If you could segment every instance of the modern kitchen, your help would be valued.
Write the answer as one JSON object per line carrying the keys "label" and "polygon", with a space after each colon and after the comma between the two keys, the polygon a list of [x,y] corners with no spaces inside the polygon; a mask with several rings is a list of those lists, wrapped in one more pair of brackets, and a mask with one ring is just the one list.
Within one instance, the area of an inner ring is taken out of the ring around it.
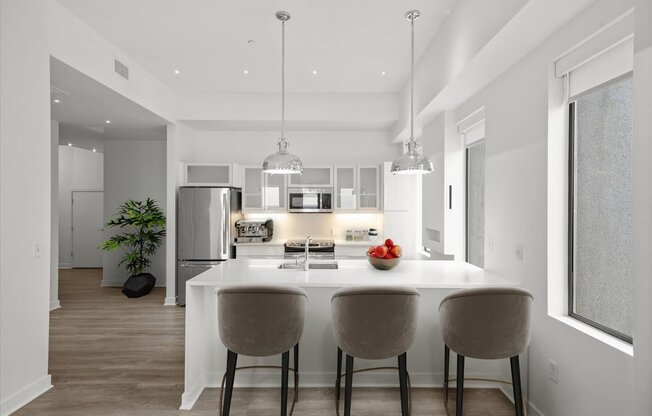
{"label": "modern kitchen", "polygon": [[252,1],[2,0],[2,20],[2,311],[0,416],[58,415],[427,415],[646,416],[652,414],[652,255],[652,199],[650,195],[652,80],[652,3],[648,0],[446,0],[380,1]]}

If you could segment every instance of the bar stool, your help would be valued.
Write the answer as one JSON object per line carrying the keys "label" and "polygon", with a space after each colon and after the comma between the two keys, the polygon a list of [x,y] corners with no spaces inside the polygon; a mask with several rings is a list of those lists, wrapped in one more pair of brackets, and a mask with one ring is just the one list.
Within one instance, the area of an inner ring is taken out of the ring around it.
{"label": "bar stool", "polygon": [[533,295],[523,288],[478,288],[461,290],[451,293],[443,299],[439,307],[440,327],[445,346],[444,357],[444,392],[446,404],[448,395],[450,349],[457,353],[456,406],[456,415],[461,416],[463,408],[464,363],[465,357],[481,359],[510,359],[516,416],[523,416],[523,406],[520,373],[519,355],[525,351],[530,341],[533,301]]}
{"label": "bar stool", "polygon": [[[420,296],[417,290],[405,287],[383,286],[357,287],[340,289],[333,294],[331,302],[332,319],[335,338],[338,345],[337,358],[336,401],[336,411],[339,412],[339,406],[342,357],[342,350],[346,355],[345,392],[344,415],[350,416],[351,408],[353,368],[354,357],[374,360],[398,357],[398,367],[402,416],[409,416],[409,394],[407,366],[407,351],[413,343],[416,332],[418,300]],[[354,372],[366,371],[371,369],[363,369]]]}
{"label": "bar stool", "polygon": [[[236,370],[255,368],[281,368],[281,416],[287,416],[288,377],[289,365],[289,351],[294,347],[294,396],[290,415],[294,409],[294,405],[298,399],[298,357],[299,347],[298,343],[303,331],[306,310],[307,296],[305,291],[297,287],[240,285],[221,288],[218,293],[218,313],[219,335],[227,350],[227,366],[222,386],[226,378],[226,388],[222,403],[222,388],[220,393],[221,415],[229,416],[235,375]],[[257,357],[262,357],[282,354],[282,367],[256,366],[236,368],[238,354]]]}

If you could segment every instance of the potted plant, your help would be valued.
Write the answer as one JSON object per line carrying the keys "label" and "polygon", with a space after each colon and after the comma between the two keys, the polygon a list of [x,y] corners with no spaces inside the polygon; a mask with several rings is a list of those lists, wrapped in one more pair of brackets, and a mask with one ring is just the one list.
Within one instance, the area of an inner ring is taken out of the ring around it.
{"label": "potted plant", "polygon": [[165,226],[166,220],[165,215],[155,200],[149,198],[145,201],[129,200],[119,206],[117,213],[105,226],[109,228],[119,227],[125,231],[102,242],[101,249],[109,251],[113,251],[121,248],[126,252],[118,265],[124,265],[130,276],[124,283],[122,291],[127,297],[140,297],[149,293],[155,285],[156,279],[152,274],[144,272],[153,264],[150,257],[154,255],[162,243],[162,239],[165,235]]}

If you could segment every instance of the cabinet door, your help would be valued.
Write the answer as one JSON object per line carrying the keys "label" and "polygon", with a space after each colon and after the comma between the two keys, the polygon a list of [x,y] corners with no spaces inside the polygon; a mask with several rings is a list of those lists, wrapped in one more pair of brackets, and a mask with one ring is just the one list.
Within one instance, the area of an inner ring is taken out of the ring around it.
{"label": "cabinet door", "polygon": [[232,182],[232,165],[226,164],[205,164],[194,163],[190,164],[186,164],[185,167],[186,184],[199,186],[203,185],[222,186],[231,186]]}
{"label": "cabinet door", "polygon": [[264,196],[264,209],[270,211],[286,211],[287,207],[286,203],[287,201],[287,175],[269,174],[265,174],[265,185],[263,194]]}
{"label": "cabinet door", "polygon": [[293,175],[289,175],[289,186],[321,187],[329,187],[333,186],[332,173],[332,166],[319,166],[317,167],[304,167],[303,173],[300,175],[295,174]]}
{"label": "cabinet door", "polygon": [[335,210],[355,210],[357,206],[357,200],[356,193],[357,189],[356,184],[356,166],[337,166],[334,168],[335,176]]}
{"label": "cabinet door", "polygon": [[379,174],[380,170],[378,166],[359,166],[357,170],[358,186],[358,208],[361,210],[378,210],[380,207],[380,178]]}
{"label": "cabinet door", "polygon": [[243,211],[259,211],[263,209],[263,175],[262,168],[258,166],[246,166],[242,168],[243,196]]}

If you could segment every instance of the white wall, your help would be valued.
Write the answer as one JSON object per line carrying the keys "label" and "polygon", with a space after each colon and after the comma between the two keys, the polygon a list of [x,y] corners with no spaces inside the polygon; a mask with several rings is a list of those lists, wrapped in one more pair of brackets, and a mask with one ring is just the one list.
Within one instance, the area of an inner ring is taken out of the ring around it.
{"label": "white wall", "polygon": [[[576,415],[647,414],[632,412],[633,361],[631,356],[548,316],[547,304],[547,168],[548,80],[550,63],[558,56],[631,7],[632,1],[615,2],[602,0],[596,2],[561,30],[457,110],[458,120],[486,105],[486,239],[493,238],[493,249],[485,248],[485,265],[487,269],[522,282],[535,295],[534,330],[529,352],[529,401],[545,415]],[[548,380],[548,359],[559,362],[559,385]],[[524,260],[517,262],[514,251],[517,244],[524,245]]]}
{"label": "white wall", "polygon": [[635,132],[633,146],[634,150],[633,165],[634,221],[636,225],[633,229],[634,241],[634,285],[635,301],[634,344],[634,372],[635,414],[652,414],[652,330],[652,258],[652,187],[649,182],[652,177],[652,122],[650,116],[652,112],[652,2],[647,0],[636,1],[634,82]]}
{"label": "white wall", "polygon": [[[0,82],[2,89],[0,96],[0,186],[2,193],[0,203],[0,258],[0,415],[6,415],[51,387],[48,371],[48,335],[49,323],[51,204],[51,148],[49,82],[47,39],[47,4],[45,0],[24,1],[20,0],[3,0],[0,4]],[[40,246],[41,254],[35,257],[35,245]]]}
{"label": "white wall", "polygon": [[[106,140],[104,144],[104,217],[106,221],[114,215],[119,206],[128,199],[144,200],[148,197],[156,200],[162,209],[166,211],[166,142],[150,140]],[[103,273],[102,286],[121,286],[128,277],[128,273],[118,264],[123,254],[120,250],[113,252],[105,252],[103,259]],[[148,271],[157,278],[157,286],[166,286],[166,246],[165,241],[152,258],[152,266]],[[106,229],[104,237],[109,238],[120,230]]]}
{"label": "white wall", "polygon": [[[379,164],[386,160],[392,160],[399,155],[400,146],[389,144],[387,132],[379,131],[287,131],[286,135],[290,143],[289,151],[299,157],[305,165],[336,165]],[[263,159],[277,150],[276,143],[280,135],[279,131],[196,131],[195,136],[195,161],[208,162],[233,162],[246,165],[262,165]]]}
{"label": "white wall", "polygon": [[58,152],[59,144],[59,124],[56,120],[51,120],[51,132],[50,155],[51,164],[50,169],[51,180],[50,201],[51,207],[50,216],[51,220],[50,243],[50,310],[56,309],[60,307],[60,303],[58,295],[58,279],[59,275],[58,271],[59,263],[59,200],[58,196],[59,190],[59,156]]}
{"label": "white wall", "polygon": [[58,247],[59,255],[58,266],[64,268],[73,267],[71,254],[72,248],[72,192],[82,190],[103,190],[103,154],[72,146],[60,145],[58,149],[59,164],[58,181],[59,185],[58,200]]}
{"label": "white wall", "polygon": [[[434,169],[432,173],[424,176],[422,180],[423,216],[423,245],[428,247],[432,250],[441,253],[445,253],[444,242],[444,235],[445,231],[444,226],[445,195],[444,174],[444,162],[445,116],[441,114],[425,127],[421,139],[424,154],[428,156],[433,164]],[[426,228],[439,231],[440,235],[439,241],[428,240]]]}

